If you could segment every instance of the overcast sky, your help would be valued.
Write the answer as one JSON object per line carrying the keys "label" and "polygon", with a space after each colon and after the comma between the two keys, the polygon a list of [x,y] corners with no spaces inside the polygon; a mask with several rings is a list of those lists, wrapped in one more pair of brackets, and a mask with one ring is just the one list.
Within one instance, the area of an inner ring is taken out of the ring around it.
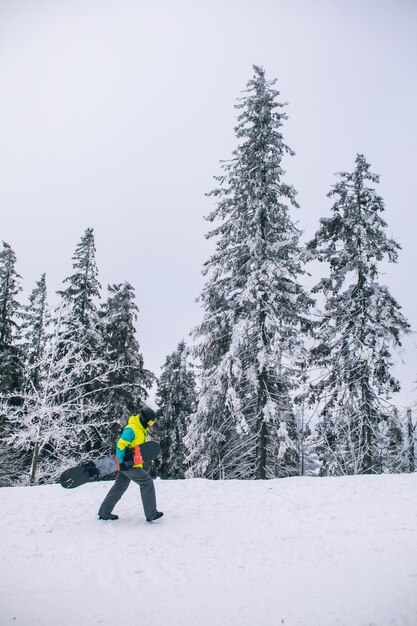
{"label": "overcast sky", "polygon": [[[285,139],[297,156],[285,159],[286,181],[296,187],[301,208],[293,214],[307,240],[317,231],[319,218],[328,214],[332,202],[326,196],[338,171],[352,171],[356,154],[361,151],[381,178],[379,192],[385,200],[388,231],[403,246],[398,265],[387,265],[381,281],[387,284],[417,331],[416,273],[417,59],[417,0],[169,0],[0,0],[0,238],[11,245],[16,254],[26,296],[46,271],[50,301],[72,270],[71,257],[86,227],[94,227],[99,271],[104,294],[109,283],[128,281],[135,287],[139,309],[138,336],[147,367],[158,375],[166,357],[200,320],[202,312],[195,300],[203,287],[202,266],[213,246],[203,238],[210,226],[203,218],[213,207],[213,199],[204,195],[216,185],[212,177],[220,173],[219,160],[230,158],[235,145],[236,102],[252,75],[252,64],[263,65],[268,79],[275,78],[289,117],[283,129]],[[416,336],[404,341],[406,363],[396,368],[404,388],[398,400],[404,406],[417,399],[412,383],[417,377]]]}

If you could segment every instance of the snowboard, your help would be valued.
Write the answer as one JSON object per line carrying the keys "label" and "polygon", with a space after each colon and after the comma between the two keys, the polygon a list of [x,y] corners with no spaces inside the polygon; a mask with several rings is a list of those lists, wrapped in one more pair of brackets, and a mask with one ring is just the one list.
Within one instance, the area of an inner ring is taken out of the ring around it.
{"label": "snowboard", "polygon": [[[93,482],[105,476],[113,473],[117,471],[115,455],[111,455],[100,458],[95,461],[88,461],[66,470],[60,475],[60,482],[61,486],[67,489],[75,488],[89,482]],[[141,455],[144,462],[154,460],[160,454],[160,444],[154,441],[150,441],[139,445]]]}

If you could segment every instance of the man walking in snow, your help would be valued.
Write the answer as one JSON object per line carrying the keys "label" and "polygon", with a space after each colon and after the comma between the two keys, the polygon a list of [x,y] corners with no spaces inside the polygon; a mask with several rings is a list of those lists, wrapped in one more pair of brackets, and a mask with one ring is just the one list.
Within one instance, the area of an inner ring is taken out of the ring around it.
{"label": "man walking in snow", "polygon": [[[135,463],[134,449],[146,441],[150,426],[153,424],[156,416],[154,411],[148,407],[143,407],[138,414],[130,417],[116,445],[116,453],[119,470],[114,484],[106,496],[100,507],[98,514],[100,520],[115,520],[119,517],[111,512],[132,481],[139,485],[144,512],[147,521],[152,522],[162,517],[163,513],[157,510],[154,484],[152,479],[143,468],[142,463]],[[133,464],[127,464],[128,455],[133,460]]]}

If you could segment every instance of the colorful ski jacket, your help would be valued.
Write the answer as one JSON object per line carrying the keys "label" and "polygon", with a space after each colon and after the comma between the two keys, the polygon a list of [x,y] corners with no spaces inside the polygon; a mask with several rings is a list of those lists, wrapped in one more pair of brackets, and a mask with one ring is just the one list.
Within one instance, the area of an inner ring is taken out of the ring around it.
{"label": "colorful ski jacket", "polygon": [[[140,422],[140,418],[139,415],[134,415],[129,418],[127,426],[124,429],[116,445],[116,455],[119,463],[123,462],[125,454],[125,449],[128,447],[133,448],[143,443],[147,440],[147,435],[149,431],[149,428],[144,428]],[[133,464],[133,467],[142,467],[141,463]]]}

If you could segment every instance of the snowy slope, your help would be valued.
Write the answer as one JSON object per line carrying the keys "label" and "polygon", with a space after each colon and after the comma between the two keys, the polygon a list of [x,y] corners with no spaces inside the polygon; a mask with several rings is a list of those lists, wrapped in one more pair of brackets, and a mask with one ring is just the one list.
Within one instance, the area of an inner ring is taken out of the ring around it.
{"label": "snowy slope", "polygon": [[57,485],[40,487],[0,489],[0,625],[89,626],[94,624],[129,626],[379,626],[417,625],[417,475],[332,478],[297,478],[271,481],[213,482],[202,480],[156,481],[158,506],[166,516],[156,524],[145,523],[137,489],[132,484],[115,511],[121,518],[114,522],[97,521],[96,511],[110,483],[95,483],[68,492]]}

